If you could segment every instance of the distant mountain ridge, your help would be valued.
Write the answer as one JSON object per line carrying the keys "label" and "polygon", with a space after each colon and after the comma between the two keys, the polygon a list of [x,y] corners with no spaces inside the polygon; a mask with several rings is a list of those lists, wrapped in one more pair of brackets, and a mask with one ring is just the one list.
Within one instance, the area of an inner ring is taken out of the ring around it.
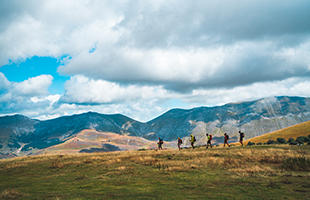
{"label": "distant mountain ridge", "polygon": [[235,103],[230,103],[222,106],[210,107],[201,107],[188,110],[174,109],[147,123],[151,125],[149,131],[156,133],[155,139],[157,135],[163,137],[168,140],[172,140],[175,136],[174,132],[182,137],[187,136],[192,133],[202,137],[203,132],[207,132],[217,136],[222,136],[224,132],[225,132],[236,137],[239,130],[245,132],[248,138],[250,138],[277,130],[296,124],[310,120],[310,98],[296,97],[276,97],[274,98],[266,98],[255,101]]}
{"label": "distant mountain ridge", "polygon": [[90,112],[82,114],[62,117],[44,121],[36,120],[20,115],[0,117],[0,152],[5,153],[14,153],[18,155],[25,155],[34,153],[39,149],[43,149],[64,142],[85,129],[92,129],[101,132],[109,132],[124,135],[141,137],[151,140],[156,140],[160,137],[167,141],[176,140],[177,137],[185,138],[192,134],[196,135],[197,140],[197,144],[205,144],[205,132],[211,133],[220,142],[224,132],[227,132],[231,137],[232,141],[237,140],[237,133],[240,130],[246,133],[246,139],[261,135],[310,120],[310,98],[298,97],[283,97],[264,98],[259,100],[246,102],[230,103],[222,106],[210,107],[202,107],[190,109],[173,109],[150,121],[145,123],[140,122],[123,115],[119,114],[108,115]]}

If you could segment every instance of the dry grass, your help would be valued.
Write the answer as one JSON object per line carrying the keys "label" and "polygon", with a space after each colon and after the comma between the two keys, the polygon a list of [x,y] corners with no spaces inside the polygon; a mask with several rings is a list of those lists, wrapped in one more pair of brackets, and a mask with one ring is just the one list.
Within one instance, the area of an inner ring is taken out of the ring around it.
{"label": "dry grass", "polygon": [[270,167],[266,166],[258,165],[249,166],[245,165],[238,168],[229,169],[229,171],[234,173],[239,176],[247,177],[255,175],[259,173],[265,173],[263,174],[275,172],[275,170]]}
{"label": "dry grass", "polygon": [[22,193],[21,193],[16,189],[7,189],[3,191],[2,191],[0,195],[0,199],[19,199],[23,197],[27,197],[29,195]]}
{"label": "dry grass", "polygon": [[210,167],[223,168],[228,171],[234,173],[247,176],[251,176],[256,173],[267,173],[279,170],[279,167],[284,159],[292,158],[298,156],[304,156],[308,159],[310,159],[310,155],[302,151],[292,149],[270,148],[259,148],[255,149],[237,148],[224,149],[220,148],[214,148],[211,150],[207,150],[203,148],[198,148],[194,150],[190,149],[185,151],[172,150],[156,151],[152,150],[144,151],[135,151],[115,152],[103,153],[81,154],[74,154],[38,156],[15,158],[12,163],[12,159],[7,159],[5,169],[12,169],[25,166],[34,162],[50,162],[50,168],[59,169],[69,166],[78,166],[84,163],[91,167],[95,167],[99,165],[114,168],[115,166],[117,171],[124,171],[140,165],[153,167],[156,170],[168,171],[172,172],[177,171],[201,170]]}
{"label": "dry grass", "polygon": [[[269,165],[277,166],[281,164],[284,159],[295,157],[299,155],[303,155],[305,153],[291,150],[271,148],[267,149],[238,149],[238,148],[226,150],[220,148],[210,151],[202,149],[195,150],[179,151],[175,150],[155,151],[150,150],[141,152],[141,151],[112,152],[108,153],[78,154],[65,155],[62,159],[54,155],[48,159],[56,159],[52,162],[53,168],[60,168],[66,165],[77,165],[83,162],[90,165],[95,165],[99,163],[108,166],[112,166],[122,164],[121,166],[117,167],[117,170],[127,169],[129,164],[132,163],[155,167],[156,169],[168,171],[185,171],[210,167],[223,167],[234,172],[252,173],[259,172],[269,172],[273,170],[269,167],[264,166]],[[64,162],[70,158],[74,158],[78,159],[83,158],[82,161],[76,161]],[[305,156],[309,158],[309,154]],[[245,167],[244,163],[248,163]]]}
{"label": "dry grass", "polygon": [[[13,159],[0,160],[0,174],[7,180],[11,181],[10,185],[6,185],[2,184],[2,189],[0,199],[10,199],[27,198],[21,191],[29,194],[44,195],[41,193],[37,193],[37,188],[48,191],[43,184],[53,181],[53,185],[59,184],[63,187],[58,187],[52,191],[56,194],[48,193],[57,197],[56,191],[63,190],[63,193],[68,194],[68,199],[77,192],[81,192],[81,188],[88,188],[84,191],[97,191],[97,187],[107,190],[107,194],[111,193],[118,194],[123,193],[120,188],[127,188],[126,192],[150,190],[155,187],[159,187],[155,191],[164,189],[166,193],[170,191],[172,196],[178,191],[187,191],[196,190],[195,194],[202,189],[201,185],[205,184],[205,179],[209,180],[208,182],[213,189],[217,189],[220,183],[225,184],[228,179],[231,185],[238,181],[240,185],[234,185],[231,190],[243,190],[244,179],[253,181],[253,187],[259,185],[261,190],[266,184],[266,180],[271,180],[270,186],[274,183],[278,185],[281,180],[285,178],[292,182],[296,181],[294,177],[285,175],[292,173],[297,173],[307,176],[308,168],[292,165],[290,158],[302,157],[305,161],[301,164],[306,164],[310,158],[310,148],[307,146],[284,146],[276,145],[278,146],[215,148],[209,149],[203,148],[176,150],[167,150],[157,151],[153,150],[98,153],[82,154],[69,154],[21,157]],[[32,190],[27,187],[17,187],[19,191],[12,189],[11,185],[25,184],[28,179],[34,181],[40,180],[43,185],[37,184]],[[17,179],[5,177],[6,172]],[[194,186],[188,186],[188,181],[193,181]],[[291,186],[285,184],[280,187],[282,187],[286,188]],[[257,195],[257,191],[253,189],[253,194]],[[284,169],[283,165],[284,161],[287,161]],[[301,187],[296,190],[306,190]],[[27,177],[20,177],[21,173]],[[101,199],[109,198],[108,195]],[[66,198],[60,196],[60,200]],[[77,188],[72,192],[72,188]],[[306,183],[302,185],[309,186]],[[186,195],[192,195],[187,192]],[[84,198],[87,199],[86,193]]]}
{"label": "dry grass", "polygon": [[27,165],[26,163],[15,162],[11,162],[13,163],[8,163],[10,164],[6,165],[4,169],[13,169],[23,167]]}
{"label": "dry grass", "polygon": [[297,155],[302,155],[296,151],[270,148],[271,149],[235,149],[230,151],[226,151],[221,149],[213,149],[211,152],[203,149],[198,150],[178,151],[174,150],[158,151],[146,151],[142,152],[136,151],[131,151],[119,153],[106,153],[105,155],[99,154],[85,158],[89,164],[99,161],[105,165],[110,166],[121,164],[116,170],[122,171],[128,169],[128,164],[133,163],[148,166],[152,166],[157,170],[172,171],[185,171],[202,169],[208,167],[219,167],[227,169],[228,171],[240,174],[251,174],[259,172],[272,172],[273,168],[269,165],[276,167],[281,164],[284,159],[296,156]]}
{"label": "dry grass", "polygon": [[[276,141],[277,138],[283,138],[287,140],[290,138],[292,138],[296,139],[297,137],[304,136],[308,136],[310,133],[310,121],[308,121],[303,123],[302,123],[292,126],[273,132],[265,134],[261,136],[255,137],[245,141],[244,143],[245,145],[249,142],[260,143],[258,142],[264,143],[268,141],[268,140],[272,140]],[[236,145],[240,145],[238,144],[236,143]]]}

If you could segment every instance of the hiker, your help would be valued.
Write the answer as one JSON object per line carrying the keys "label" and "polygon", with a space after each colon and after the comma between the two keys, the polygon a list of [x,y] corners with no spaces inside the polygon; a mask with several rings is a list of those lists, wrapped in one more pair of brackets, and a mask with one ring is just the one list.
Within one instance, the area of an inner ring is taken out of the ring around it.
{"label": "hiker", "polygon": [[161,149],[162,151],[162,147],[163,141],[159,136],[158,149],[159,151]]}
{"label": "hiker", "polygon": [[180,151],[181,149],[181,147],[180,147],[182,143],[182,139],[181,141],[180,137],[178,137],[178,147]]}
{"label": "hiker", "polygon": [[191,145],[193,149],[195,148],[194,145],[195,140],[196,142],[195,135],[194,137],[191,133],[190,137],[191,135]]}
{"label": "hiker", "polygon": [[212,141],[212,137],[211,133],[210,136],[207,132],[206,136],[208,140],[207,143],[207,147],[205,148],[208,148],[209,144],[212,149],[211,139]]}
{"label": "hiker", "polygon": [[227,144],[229,148],[230,146],[228,143],[229,137],[226,132],[224,135],[224,148],[226,143]]}
{"label": "hiker", "polygon": [[239,130],[240,140],[239,141],[242,147],[243,147],[243,143],[244,133],[240,131]]}

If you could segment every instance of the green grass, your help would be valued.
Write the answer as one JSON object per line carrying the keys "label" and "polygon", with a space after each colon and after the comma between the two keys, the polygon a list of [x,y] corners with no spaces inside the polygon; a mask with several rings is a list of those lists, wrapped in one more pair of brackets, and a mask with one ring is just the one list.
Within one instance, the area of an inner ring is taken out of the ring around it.
{"label": "green grass", "polygon": [[310,197],[310,177],[309,168],[298,168],[289,167],[295,158],[303,157],[306,161],[301,161],[306,167],[310,152],[310,146],[298,146],[278,145],[272,146],[221,148],[207,149],[203,148],[189,149],[180,151],[176,150],[153,151],[155,150],[102,153],[34,156],[14,158],[0,161],[0,199],[263,199],[306,199]]}

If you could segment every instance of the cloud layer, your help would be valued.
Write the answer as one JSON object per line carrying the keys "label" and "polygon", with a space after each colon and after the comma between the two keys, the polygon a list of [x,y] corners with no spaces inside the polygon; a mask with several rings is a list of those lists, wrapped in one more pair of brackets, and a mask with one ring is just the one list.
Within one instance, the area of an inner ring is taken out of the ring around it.
{"label": "cloud layer", "polygon": [[280,96],[284,95],[293,96],[310,96],[310,82],[308,78],[290,78],[286,80],[251,84],[253,85],[234,87],[235,88],[197,89],[193,90],[189,93],[184,93],[168,90],[161,86],[144,86],[139,84],[133,85],[122,85],[117,83],[93,79],[80,75],[73,76],[65,85],[65,93],[62,95],[49,95],[47,89],[52,83],[53,77],[46,75],[37,76],[21,82],[9,82],[1,72],[0,75],[0,82],[5,83],[7,87],[1,89],[0,96],[0,107],[2,115],[18,113],[41,119],[48,119],[65,115],[81,113],[91,111],[109,114],[117,113],[121,113],[138,120],[147,121],[174,107],[191,108],[203,105],[221,105],[225,103],[243,100],[249,100],[272,96]]}
{"label": "cloud layer", "polygon": [[[58,69],[58,74],[71,76],[70,80],[65,83],[65,94],[51,95],[46,91],[54,79],[49,74],[23,80],[17,83],[9,82],[4,74],[0,73],[0,100],[3,113],[26,112],[26,110],[37,112],[39,116],[47,117],[53,105],[52,116],[91,110],[107,113],[121,112],[144,120],[154,117],[172,107],[190,107],[204,105],[216,105],[234,101],[251,100],[268,96],[283,95],[291,95],[310,96],[308,89],[310,73],[310,2],[306,0],[294,1],[283,0],[265,1],[224,0],[214,1],[134,1],[122,0],[110,1],[82,0],[28,1],[3,0],[0,7],[0,66],[10,63],[21,62],[34,56],[42,56],[59,58],[63,64]],[[42,105],[42,111],[37,111],[32,105]]]}

